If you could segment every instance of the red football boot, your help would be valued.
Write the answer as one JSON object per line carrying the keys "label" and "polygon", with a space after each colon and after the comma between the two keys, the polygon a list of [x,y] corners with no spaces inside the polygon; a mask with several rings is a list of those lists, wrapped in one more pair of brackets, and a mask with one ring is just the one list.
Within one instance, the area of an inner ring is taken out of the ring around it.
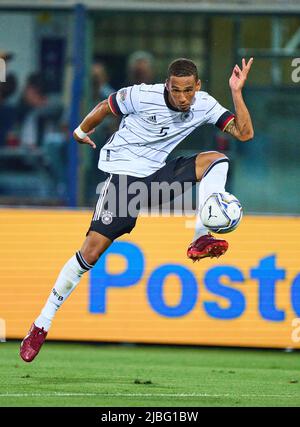
{"label": "red football boot", "polygon": [[21,343],[20,350],[20,355],[22,359],[26,362],[31,362],[37,355],[47,336],[47,331],[44,330],[44,328],[39,328],[33,323],[28,333]]}
{"label": "red football boot", "polygon": [[206,257],[218,257],[222,255],[227,251],[228,247],[228,242],[224,240],[214,238],[210,233],[200,237],[189,245],[187,252],[187,256],[193,260],[194,262]]}

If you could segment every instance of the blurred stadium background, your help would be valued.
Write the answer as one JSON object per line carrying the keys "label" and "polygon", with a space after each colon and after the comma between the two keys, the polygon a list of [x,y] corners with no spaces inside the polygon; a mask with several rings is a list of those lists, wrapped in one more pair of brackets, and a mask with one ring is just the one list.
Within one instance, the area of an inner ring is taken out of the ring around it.
{"label": "blurred stadium background", "polygon": [[[243,94],[254,122],[255,139],[243,145],[209,126],[198,129],[172,153],[172,157],[208,150],[224,151],[232,159],[227,189],[240,199],[244,207],[245,217],[239,229],[227,237],[232,249],[216,263],[206,260],[194,266],[185,257],[186,248],[193,235],[194,217],[142,218],[133,233],[116,241],[59,312],[49,335],[49,340],[201,345],[293,349],[300,348],[300,269],[299,265],[300,213],[300,120],[300,73],[296,67],[300,63],[300,2],[291,0],[146,1],[88,0],[80,2],[66,0],[0,1],[0,56],[5,62],[7,80],[0,83],[0,228],[2,244],[0,248],[0,339],[21,339],[40,310],[62,265],[80,246],[88,227],[96,195],[95,190],[103,175],[97,170],[98,152],[75,144],[71,137],[81,118],[98,102],[120,87],[134,83],[164,81],[168,64],[176,57],[192,58],[199,67],[203,90],[210,93],[229,109],[233,108],[228,82],[234,64],[252,56],[255,60]],[[94,138],[99,149],[119,124],[114,118],[99,126]],[[276,384],[268,395],[276,394]]]}

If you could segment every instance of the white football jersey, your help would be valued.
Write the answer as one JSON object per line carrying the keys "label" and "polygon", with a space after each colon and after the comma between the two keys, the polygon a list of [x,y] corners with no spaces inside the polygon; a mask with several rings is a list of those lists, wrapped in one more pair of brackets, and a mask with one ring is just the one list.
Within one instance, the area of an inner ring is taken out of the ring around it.
{"label": "white football jersey", "polygon": [[197,127],[206,123],[216,124],[222,131],[234,119],[234,115],[224,108],[208,93],[201,91],[196,92],[193,102],[189,111],[183,112],[175,108],[169,103],[167,91],[164,84],[158,84],[150,85],[142,84],[120,89],[118,92],[111,94],[108,100],[111,109],[114,114],[123,116],[118,130],[109,139],[100,152],[98,167],[103,171],[115,174],[122,174],[140,177],[149,176],[165,165],[166,159],[172,150]]}

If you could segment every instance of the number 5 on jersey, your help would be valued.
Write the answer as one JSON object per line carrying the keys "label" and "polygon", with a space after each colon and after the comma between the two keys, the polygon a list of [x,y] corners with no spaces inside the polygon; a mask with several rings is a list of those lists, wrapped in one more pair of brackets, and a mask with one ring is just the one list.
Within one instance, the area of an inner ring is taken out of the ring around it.
{"label": "number 5 on jersey", "polygon": [[169,127],[162,127],[160,133],[159,137],[160,136],[161,137],[165,137],[167,134],[167,129],[168,131]]}

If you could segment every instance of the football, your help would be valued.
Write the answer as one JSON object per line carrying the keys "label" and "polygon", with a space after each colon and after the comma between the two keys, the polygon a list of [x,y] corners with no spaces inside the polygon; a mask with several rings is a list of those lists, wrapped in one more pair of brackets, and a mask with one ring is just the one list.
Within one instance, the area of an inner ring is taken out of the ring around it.
{"label": "football", "polygon": [[243,212],[241,204],[237,198],[233,195],[227,192],[220,193],[215,193],[211,194],[205,202],[202,208],[200,215],[203,224],[211,231],[215,233],[228,233],[236,229],[240,222],[242,218]]}

